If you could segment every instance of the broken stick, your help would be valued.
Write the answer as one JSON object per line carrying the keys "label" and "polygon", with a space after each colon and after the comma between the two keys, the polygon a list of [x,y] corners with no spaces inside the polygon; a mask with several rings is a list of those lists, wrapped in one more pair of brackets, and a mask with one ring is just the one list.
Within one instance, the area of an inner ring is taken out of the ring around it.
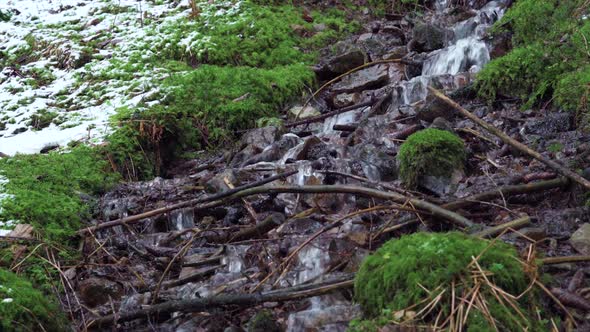
{"label": "broken stick", "polygon": [[489,132],[499,138],[505,143],[530,156],[540,161],[573,181],[578,183],[590,191],[590,182],[578,174],[559,164],[543,156],[538,152],[519,142],[509,136],[500,130],[471,113],[439,91],[429,86],[428,89],[438,98],[461,113],[463,115],[482,127]]}

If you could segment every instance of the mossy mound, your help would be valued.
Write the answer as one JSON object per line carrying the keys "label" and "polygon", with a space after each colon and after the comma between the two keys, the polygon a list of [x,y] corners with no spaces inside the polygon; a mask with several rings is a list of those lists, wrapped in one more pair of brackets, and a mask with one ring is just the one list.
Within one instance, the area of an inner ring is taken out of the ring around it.
{"label": "mossy mound", "polygon": [[450,177],[455,169],[462,168],[466,155],[463,141],[455,135],[447,131],[431,128],[413,133],[402,145],[397,157],[400,165],[400,176],[403,182],[409,187],[415,187],[420,177],[428,175],[437,176]]}
{"label": "mossy mound", "polygon": [[[401,311],[419,312],[440,295],[440,299],[428,314],[417,314],[412,321],[418,324],[430,324],[439,318],[439,325],[450,316],[453,300],[456,306],[463,301],[457,300],[462,296],[466,298],[477,293],[486,302],[488,313],[482,312],[480,305],[474,305],[469,312],[465,326],[467,331],[495,331],[493,323],[502,331],[519,331],[525,328],[536,331],[542,330],[534,320],[532,310],[535,302],[534,293],[528,292],[518,301],[513,301],[512,305],[518,307],[521,315],[506,302],[500,304],[490,285],[516,296],[526,291],[529,285],[529,281],[514,249],[507,244],[479,239],[460,233],[417,233],[387,242],[374,254],[366,258],[356,276],[355,283],[355,297],[370,321],[355,322],[350,326],[358,331],[372,330],[371,326],[376,326],[405,321],[406,315],[398,316]],[[482,276],[477,277],[477,271],[485,271],[488,284]],[[479,257],[477,262],[481,270],[472,262],[473,257]],[[487,317],[493,317],[494,323],[490,322]]]}
{"label": "mossy mound", "polygon": [[67,330],[65,322],[65,318],[55,303],[51,302],[39,291],[32,287],[31,283],[6,270],[0,269],[0,330],[5,331],[37,331],[42,329],[46,331],[62,331]]}

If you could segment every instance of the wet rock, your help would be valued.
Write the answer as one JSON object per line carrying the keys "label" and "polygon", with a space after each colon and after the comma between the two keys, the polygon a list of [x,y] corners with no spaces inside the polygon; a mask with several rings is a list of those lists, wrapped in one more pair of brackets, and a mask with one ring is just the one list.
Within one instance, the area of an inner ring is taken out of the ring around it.
{"label": "wet rock", "polygon": [[371,60],[380,59],[383,55],[387,54],[390,49],[394,47],[403,45],[403,39],[395,35],[385,34],[370,33],[366,33],[361,35],[357,38],[356,44],[364,50],[367,54]]}
{"label": "wet rock", "polygon": [[408,43],[408,48],[410,51],[423,52],[430,52],[444,47],[446,38],[448,32],[442,28],[430,23],[417,23],[412,32],[412,40]]}
{"label": "wet rock", "polygon": [[250,145],[259,150],[262,150],[280,138],[281,133],[279,128],[274,126],[269,126],[262,128],[257,128],[249,131],[243,136],[242,141],[242,146]]}
{"label": "wet rock", "polygon": [[572,129],[573,122],[573,118],[571,113],[562,112],[564,113],[551,113],[548,115],[543,117],[530,120],[526,123],[524,129],[525,133],[529,134],[538,135],[544,136],[545,135],[558,133],[567,131]]}
{"label": "wet rock", "polygon": [[[350,320],[361,316],[360,306],[356,305],[337,304],[322,308],[320,307],[298,312],[290,315],[288,319],[287,326],[287,331],[314,331],[320,326],[325,328],[321,330],[328,331],[346,331]],[[330,326],[330,330],[324,330],[324,329]]]}
{"label": "wet rock", "polygon": [[440,117],[448,120],[453,117],[456,112],[453,108],[434,96],[429,94],[426,99],[422,107],[416,108],[416,118],[422,121],[431,122],[435,119]]}
{"label": "wet rock", "polygon": [[277,229],[276,232],[277,234],[282,236],[291,235],[301,235],[310,234],[322,228],[323,226],[321,222],[310,218],[300,218],[294,219],[288,221]]}
{"label": "wet rock", "polygon": [[395,158],[387,153],[388,149],[383,146],[378,146],[371,143],[361,143],[351,149],[351,154],[354,159],[360,161],[361,164],[366,177],[374,181],[379,181],[383,180],[388,181],[393,180],[397,178],[397,167]]}
{"label": "wet rock", "polygon": [[590,208],[584,207],[579,208],[574,208],[555,210],[542,210],[537,213],[537,217],[539,220],[539,224],[543,226],[551,237],[571,236],[579,227],[582,223],[590,223]]}
{"label": "wet rock", "polygon": [[490,58],[493,59],[506,55],[512,48],[512,37],[511,33],[505,33],[501,33],[494,36],[490,53]]}
{"label": "wet rock", "polygon": [[344,73],[365,63],[366,55],[360,48],[347,44],[342,44],[337,46],[343,50],[337,55],[329,58],[322,63],[317,67],[314,70],[320,79],[330,79]]}
{"label": "wet rock", "polygon": [[16,129],[11,133],[14,135],[16,135],[27,131],[29,129],[25,127],[21,127]]}
{"label": "wet rock", "polygon": [[463,171],[458,169],[453,172],[452,177],[425,176],[420,177],[418,180],[418,186],[428,190],[435,194],[439,196],[443,196],[448,195],[453,193],[457,190],[457,186],[460,181],[464,176]]}
{"label": "wet rock", "polygon": [[346,78],[333,86],[332,90],[337,93],[354,92],[358,92],[363,90],[379,88],[388,83],[389,79],[388,65],[377,65],[361,70],[350,75]]}
{"label": "wet rock", "polygon": [[271,312],[267,310],[260,310],[256,315],[252,317],[248,324],[247,332],[280,332],[281,330],[280,326],[274,318]]}
{"label": "wet rock", "polygon": [[386,60],[391,59],[400,59],[404,57],[408,54],[407,47],[405,46],[396,46],[387,51],[387,53],[383,55],[382,59]]}
{"label": "wet rock", "polygon": [[344,94],[339,94],[334,97],[333,101],[334,107],[339,108],[341,108],[352,105],[356,103],[360,100],[360,94],[358,93],[342,93]]}
{"label": "wet rock", "polygon": [[545,229],[541,227],[527,227],[519,230],[519,233],[523,235],[528,238],[532,239],[535,241],[539,241],[544,239],[547,237],[547,233]]}
{"label": "wet rock", "polygon": [[570,241],[571,245],[580,253],[584,255],[590,255],[590,223],[585,223],[575,232],[571,235]]}
{"label": "wet rock", "polygon": [[214,176],[210,179],[204,184],[205,190],[210,193],[220,193],[226,191],[230,189],[226,183],[225,179],[229,180],[229,182],[235,186],[239,186],[238,179],[236,173],[232,169],[228,169]]}
{"label": "wet rock", "polygon": [[244,216],[244,212],[242,208],[240,207],[230,207],[227,209],[227,213],[225,216],[223,220],[223,225],[227,227],[228,226],[234,225],[239,223],[240,219]]}
{"label": "wet rock", "polygon": [[47,144],[41,149],[40,153],[43,154],[44,154],[57,149],[59,148],[59,144]]}
{"label": "wet rock", "polygon": [[314,107],[310,105],[308,105],[304,108],[301,106],[295,106],[290,109],[289,112],[292,116],[301,119],[321,115],[320,111],[318,110]]}
{"label": "wet rock", "polygon": [[123,290],[121,286],[117,283],[106,279],[93,277],[80,281],[78,286],[79,286],[80,297],[89,307],[95,307],[109,302],[109,299],[117,300],[121,297]]}
{"label": "wet rock", "polygon": [[442,117],[439,117],[435,118],[430,126],[430,128],[432,128],[449,131],[450,132],[454,132],[453,127],[453,126],[449,121]]}

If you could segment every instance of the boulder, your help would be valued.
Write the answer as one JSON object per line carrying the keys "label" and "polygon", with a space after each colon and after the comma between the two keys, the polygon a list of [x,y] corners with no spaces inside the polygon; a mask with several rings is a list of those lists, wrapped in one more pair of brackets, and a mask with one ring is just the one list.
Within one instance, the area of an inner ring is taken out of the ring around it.
{"label": "boulder", "polygon": [[332,91],[339,93],[346,93],[357,92],[369,89],[381,88],[389,82],[389,65],[375,65],[354,73],[348,76],[344,79],[333,86]]}
{"label": "boulder", "polygon": [[417,23],[414,28],[412,34],[412,40],[408,43],[408,48],[410,51],[423,52],[430,52],[444,47],[448,32],[442,28],[437,26],[433,24],[425,23]]}

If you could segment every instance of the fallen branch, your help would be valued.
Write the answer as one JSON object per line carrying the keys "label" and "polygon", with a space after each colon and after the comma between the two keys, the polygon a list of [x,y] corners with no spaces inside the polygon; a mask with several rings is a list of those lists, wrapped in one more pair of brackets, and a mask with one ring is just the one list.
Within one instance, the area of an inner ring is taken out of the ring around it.
{"label": "fallen branch", "polygon": [[449,98],[441,92],[429,86],[428,89],[438,98],[450,106],[457,110],[466,117],[482,127],[489,132],[499,138],[505,143],[522,152],[540,161],[555,170],[559,173],[580,184],[588,190],[590,190],[590,182],[578,174],[559,164],[554,161],[547,158],[523,144],[515,140],[500,130],[471,113]]}
{"label": "fallen branch", "polygon": [[115,226],[137,222],[147,218],[156,216],[175,210],[208,202],[219,200],[231,196],[236,193],[240,192],[247,189],[257,187],[274,181],[278,179],[285,178],[299,172],[296,170],[294,171],[290,171],[263,179],[252,183],[237,187],[224,192],[202,198],[195,199],[182,202],[136,215],[123,218],[107,222],[104,222],[95,226],[85,228],[78,231],[77,234],[82,235],[86,233],[93,232],[103,229],[110,228]]}
{"label": "fallen branch", "polygon": [[337,290],[351,288],[353,285],[353,279],[344,281],[318,284],[316,288],[294,291],[288,288],[282,290],[265,293],[222,295],[209,298],[199,298],[187,300],[173,301],[166,302],[150,306],[146,308],[104,316],[94,320],[86,327],[89,328],[102,327],[118,323],[129,321],[154,315],[166,315],[176,312],[192,312],[209,310],[217,307],[229,305],[250,306],[266,302],[282,302],[302,299],[326,294]]}
{"label": "fallen branch", "polygon": [[530,223],[530,216],[525,216],[515,220],[493,227],[484,230],[473,234],[474,236],[483,238],[485,237],[489,237],[497,235],[501,233],[507,229],[516,229],[524,226]]}
{"label": "fallen branch", "polygon": [[204,210],[224,205],[231,201],[247,196],[263,194],[298,193],[298,194],[343,193],[353,194],[380,199],[392,201],[399,204],[411,204],[414,208],[428,212],[437,217],[440,217],[460,227],[467,228],[475,225],[470,220],[454,212],[423,200],[416,198],[406,196],[398,193],[390,192],[356,186],[340,185],[307,185],[305,186],[289,186],[259,187],[243,190],[217,202],[202,205],[195,207],[195,210]]}
{"label": "fallen branch", "polygon": [[590,256],[563,256],[559,257],[548,257],[540,259],[541,263],[544,265],[549,265],[565,263],[582,262],[590,261]]}
{"label": "fallen branch", "polygon": [[[175,287],[189,283],[197,281],[205,277],[214,273],[218,269],[223,267],[224,265],[220,264],[212,267],[207,268],[192,274],[183,278],[181,278],[164,282],[159,285],[158,291]],[[148,292],[150,289],[145,287],[138,290],[139,293]]]}
{"label": "fallen branch", "polygon": [[254,226],[243,229],[234,234],[228,234],[226,233],[219,235],[206,236],[208,242],[213,243],[217,243],[236,242],[260,237],[265,234],[281,225],[285,219],[284,215],[277,213],[273,213],[262,221]]}
{"label": "fallen branch", "polygon": [[[550,180],[527,184],[502,186],[489,191],[474,195],[441,205],[442,208],[453,211],[460,209],[473,204],[476,204],[482,201],[494,199],[499,197],[520,194],[545,190],[550,190],[568,185],[569,181],[567,178],[559,178]],[[420,221],[412,215],[399,220],[400,223],[383,230],[377,236],[395,231],[403,227],[418,223]]]}

